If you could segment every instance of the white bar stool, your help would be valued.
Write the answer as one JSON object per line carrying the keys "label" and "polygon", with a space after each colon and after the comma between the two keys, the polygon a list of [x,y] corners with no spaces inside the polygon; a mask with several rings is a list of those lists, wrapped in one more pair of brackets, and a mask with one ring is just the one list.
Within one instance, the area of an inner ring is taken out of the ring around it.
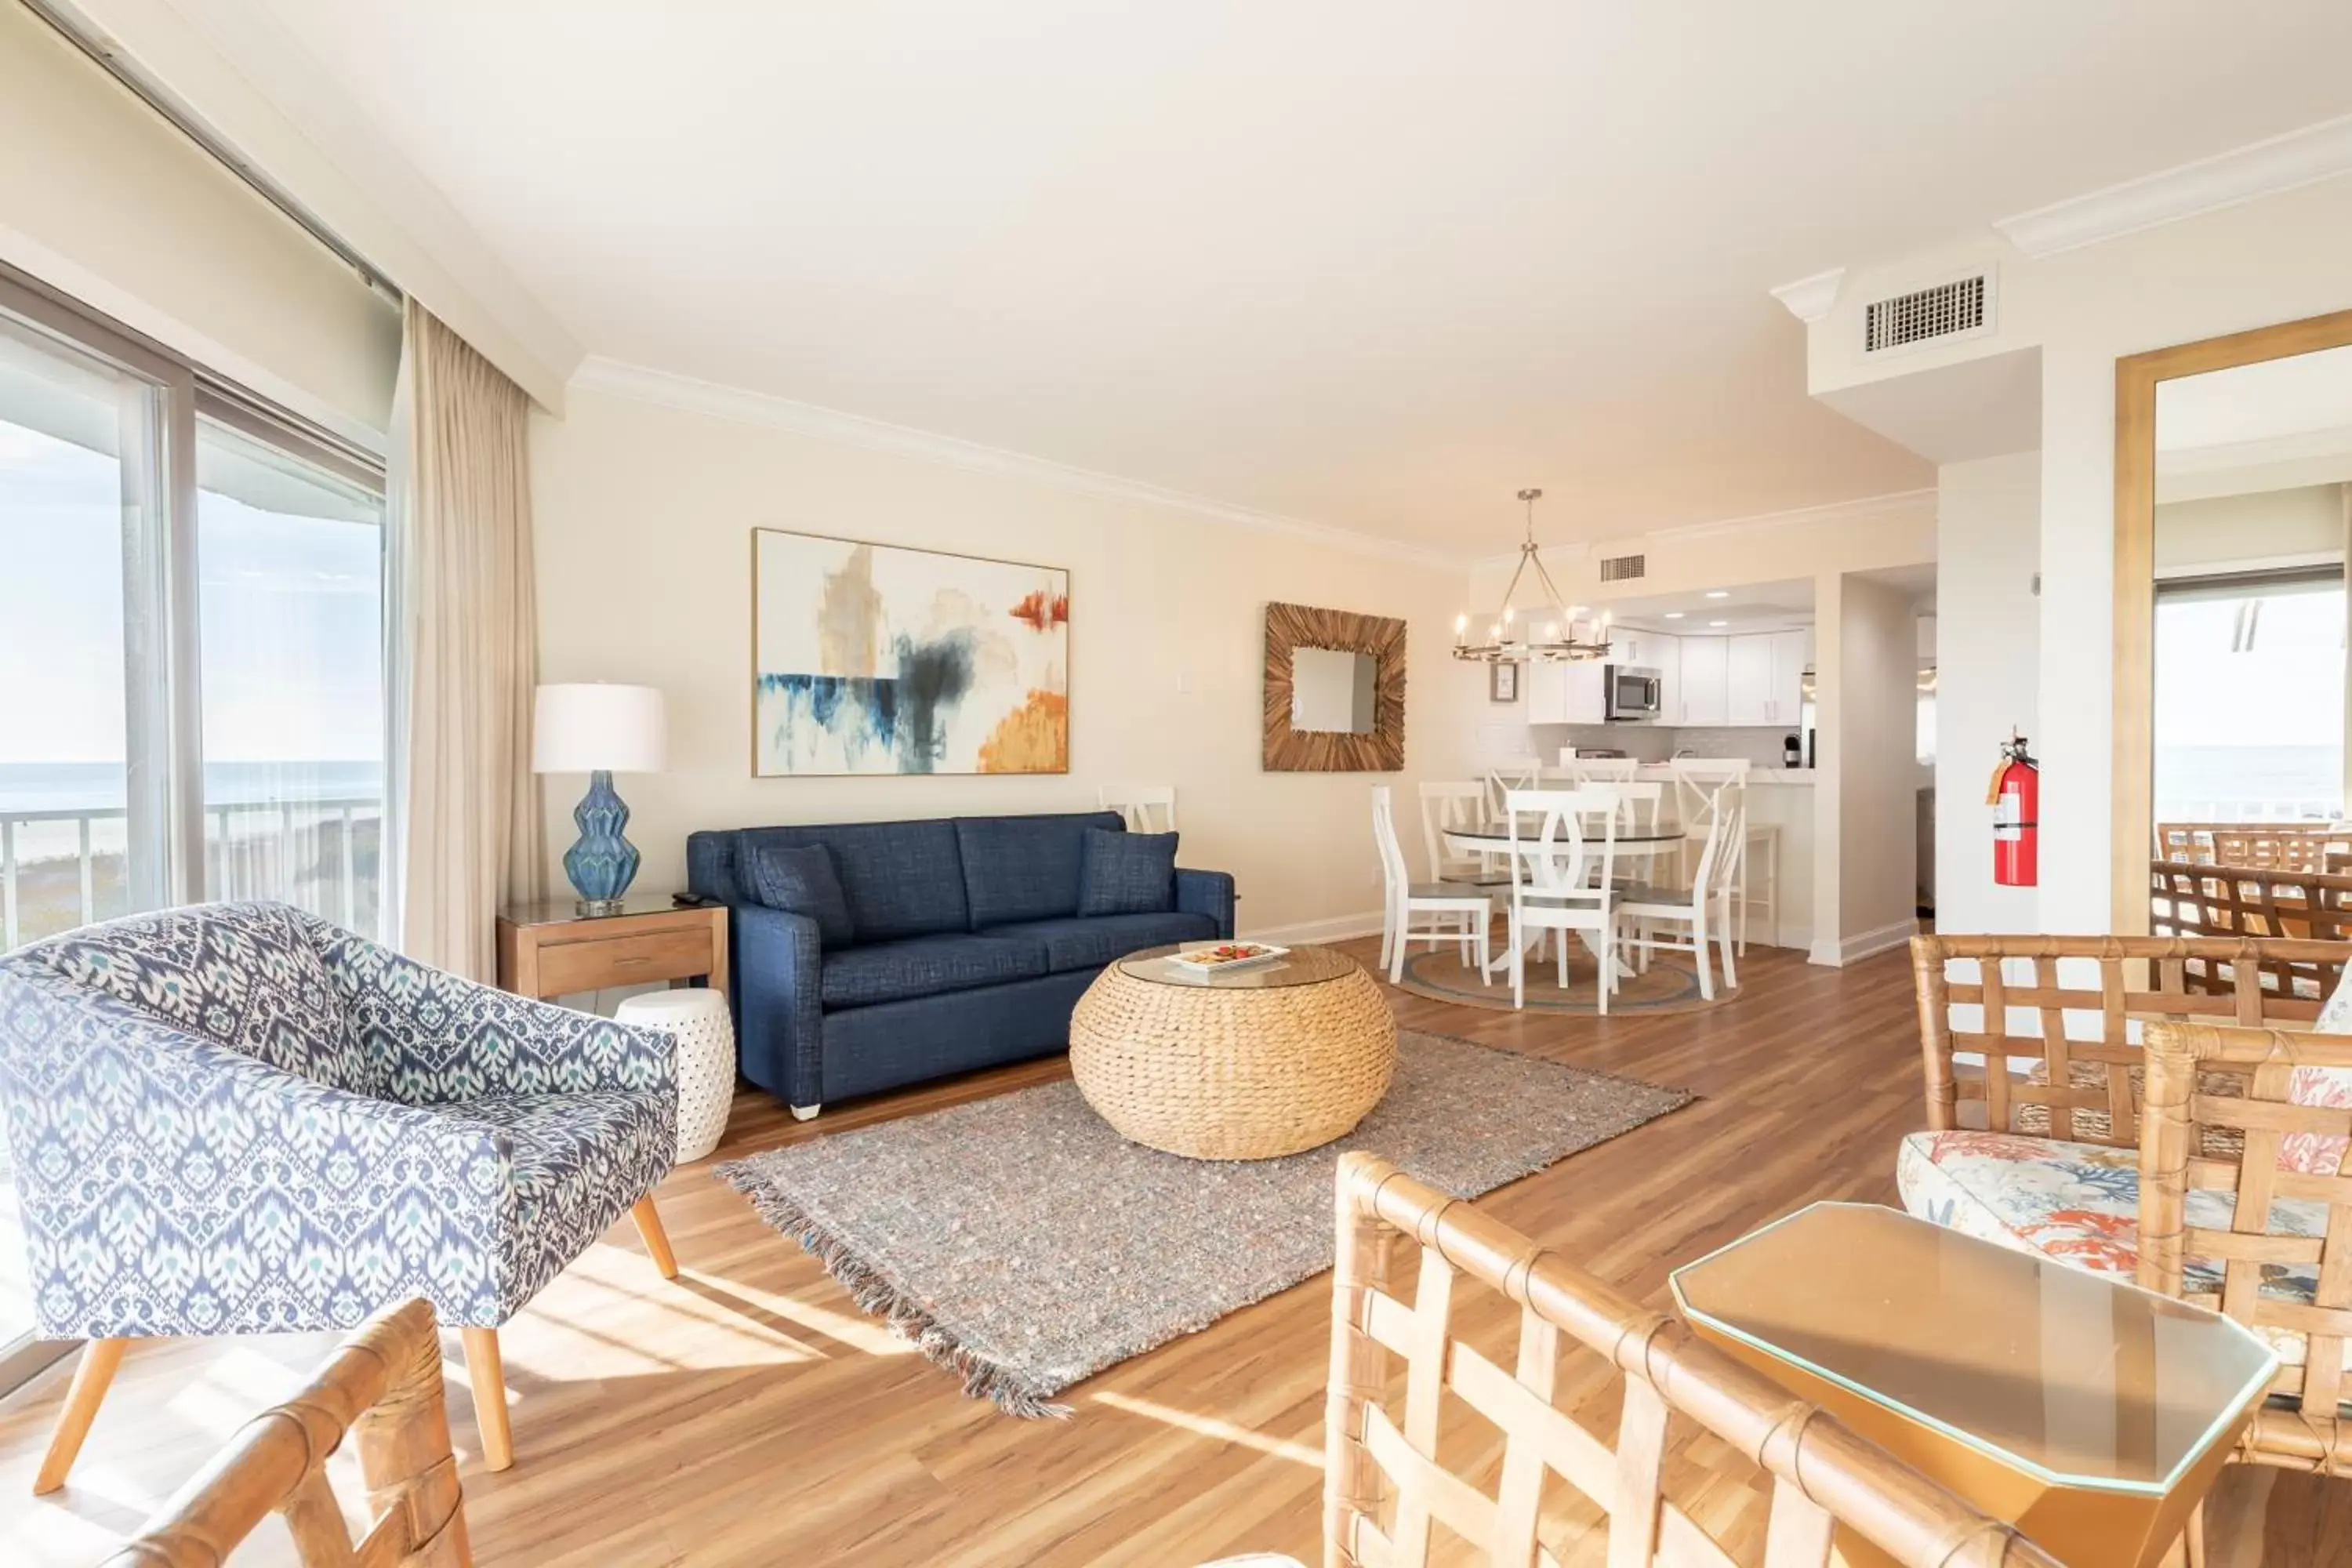
{"label": "white bar stool", "polygon": [[[1748,823],[1744,830],[1748,851],[1740,859],[1733,897],[1738,910],[1738,954],[1746,956],[1748,912],[1759,908],[1769,920],[1770,944],[1779,946],[1780,931],[1778,899],[1778,859],[1780,831],[1778,825]],[[1762,897],[1751,897],[1750,889],[1759,884],[1751,879],[1759,846],[1763,849]]]}

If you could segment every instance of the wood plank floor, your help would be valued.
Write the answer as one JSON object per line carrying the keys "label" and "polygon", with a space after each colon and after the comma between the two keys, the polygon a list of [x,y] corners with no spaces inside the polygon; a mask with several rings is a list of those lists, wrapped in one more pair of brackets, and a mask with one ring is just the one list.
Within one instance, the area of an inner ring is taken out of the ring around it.
{"label": "wood plank floor", "polygon": [[[656,1278],[625,1220],[504,1331],[516,1467],[497,1476],[478,1468],[472,1411],[450,1336],[450,1405],[478,1562],[549,1568],[653,1565],[1191,1564],[1225,1553],[1273,1550],[1316,1561],[1328,1277],[1318,1278],[1078,1386],[1070,1422],[1024,1422],[998,1415],[860,1313],[826,1274],[698,1165],[674,1173],[657,1196],[684,1272],[676,1284]],[[1481,1204],[1641,1299],[1664,1304],[1667,1270],[1811,1200],[1832,1197],[1893,1203],[1894,1142],[1922,1121],[1906,956],[1892,952],[1839,972],[1758,949],[1738,997],[1712,1013],[1602,1021],[1514,1015],[1395,994],[1401,1023],[1696,1091],[1696,1103],[1496,1193]],[[12,1565],[89,1563],[133,1528],[253,1411],[285,1394],[334,1337],[290,1336],[134,1346],[66,1490],[33,1500],[28,1484],[64,1386],[62,1365],[0,1407],[0,1556]],[[1050,1079],[1066,1071],[1055,1058],[839,1108],[803,1126],[756,1093],[742,1094],[720,1159]],[[1684,1433],[1669,1473],[1669,1492],[1730,1544],[1753,1551],[1764,1507],[1742,1460]],[[2352,1558],[2352,1486],[2287,1477],[2272,1508],[2269,1563],[2288,1568]],[[1564,1561],[1591,1560],[1591,1512],[1564,1499],[1553,1517]],[[275,1523],[239,1563],[291,1561]]]}

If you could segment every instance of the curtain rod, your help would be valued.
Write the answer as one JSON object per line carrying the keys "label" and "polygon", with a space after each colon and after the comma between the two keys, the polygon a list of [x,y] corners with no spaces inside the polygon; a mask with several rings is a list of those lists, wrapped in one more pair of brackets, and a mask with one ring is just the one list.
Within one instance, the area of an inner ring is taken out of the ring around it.
{"label": "curtain rod", "polygon": [[357,274],[366,287],[397,307],[405,301],[403,292],[313,213],[247,160],[227,140],[211,129],[193,109],[149,77],[100,28],[66,0],[18,0],[23,5],[155,112]]}

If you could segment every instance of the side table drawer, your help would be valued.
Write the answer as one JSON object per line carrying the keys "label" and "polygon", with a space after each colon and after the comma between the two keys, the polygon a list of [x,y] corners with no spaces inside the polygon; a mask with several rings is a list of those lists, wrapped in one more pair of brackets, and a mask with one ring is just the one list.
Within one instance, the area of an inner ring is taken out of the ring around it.
{"label": "side table drawer", "polygon": [[592,941],[551,943],[541,946],[538,955],[539,994],[551,996],[663,980],[677,979],[710,973],[714,967],[712,940],[709,931],[676,931]]}

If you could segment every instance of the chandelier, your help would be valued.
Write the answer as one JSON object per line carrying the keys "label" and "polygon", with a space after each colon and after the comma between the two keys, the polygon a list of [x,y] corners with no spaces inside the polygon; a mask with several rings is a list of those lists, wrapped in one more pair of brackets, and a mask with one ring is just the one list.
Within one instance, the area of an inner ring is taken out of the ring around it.
{"label": "chandelier", "polygon": [[[1469,642],[1470,616],[1456,616],[1454,658],[1492,664],[1589,660],[1605,658],[1610,650],[1608,613],[1588,619],[1585,606],[1566,604],[1541,561],[1533,529],[1534,505],[1543,491],[1530,488],[1517,492],[1527,508],[1526,537],[1520,547],[1520,558],[1482,642]],[[1512,599],[1530,565],[1546,597],[1522,623]]]}

